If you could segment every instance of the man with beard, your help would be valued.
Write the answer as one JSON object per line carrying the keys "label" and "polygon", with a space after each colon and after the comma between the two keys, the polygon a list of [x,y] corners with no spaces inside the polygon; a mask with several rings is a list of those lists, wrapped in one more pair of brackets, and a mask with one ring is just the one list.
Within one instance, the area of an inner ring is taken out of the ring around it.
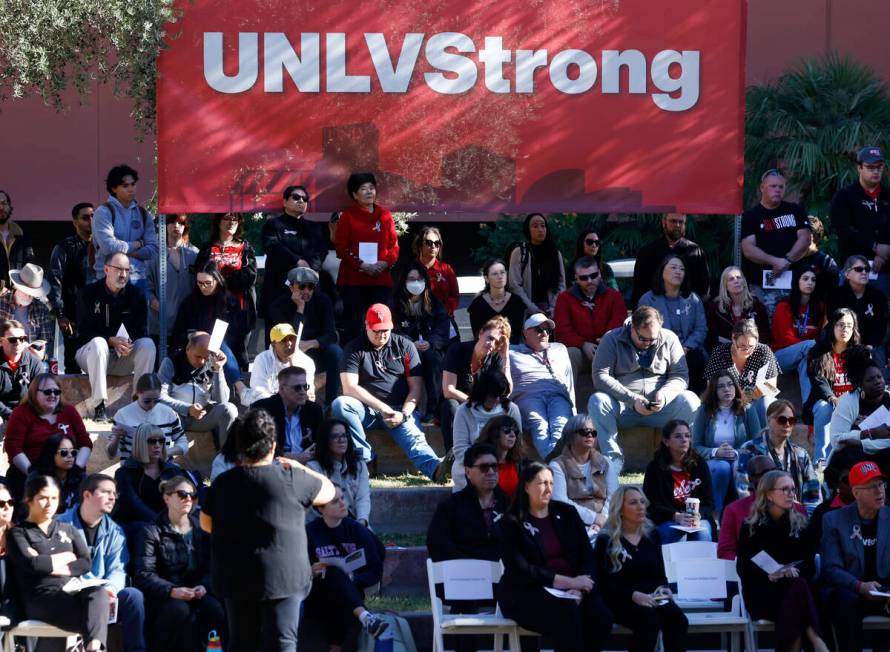
{"label": "man with beard", "polygon": [[11,218],[13,207],[10,195],[5,190],[0,190],[0,241],[2,241],[4,255],[0,255],[0,292],[9,286],[9,270],[14,269],[21,269],[28,263],[34,261],[34,253],[29,238],[18,224],[13,222]]}

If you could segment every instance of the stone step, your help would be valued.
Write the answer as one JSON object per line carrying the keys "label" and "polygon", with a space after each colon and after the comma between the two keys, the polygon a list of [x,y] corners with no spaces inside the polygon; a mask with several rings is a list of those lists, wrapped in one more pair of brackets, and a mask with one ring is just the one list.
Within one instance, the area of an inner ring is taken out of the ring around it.
{"label": "stone step", "polygon": [[414,594],[428,592],[426,566],[427,550],[425,546],[397,547],[387,547],[381,583],[381,592],[385,594],[402,594],[409,593]]}
{"label": "stone step", "polygon": [[376,531],[395,534],[425,534],[437,505],[451,493],[451,488],[447,487],[432,486],[426,487],[392,488],[373,488],[371,494],[371,525]]}

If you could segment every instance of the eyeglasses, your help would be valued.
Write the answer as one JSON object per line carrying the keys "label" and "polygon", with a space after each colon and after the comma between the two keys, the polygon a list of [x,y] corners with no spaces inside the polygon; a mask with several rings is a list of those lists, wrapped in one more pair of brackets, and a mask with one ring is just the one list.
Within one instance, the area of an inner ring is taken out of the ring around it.
{"label": "eyeglasses", "polygon": [[773,417],[779,425],[784,426],[795,426],[798,421],[797,417],[791,415],[790,417],[782,415],[782,416]]}
{"label": "eyeglasses", "polygon": [[288,388],[294,391],[308,391],[310,386],[307,382],[302,384],[298,384],[284,385],[283,386]]}
{"label": "eyeglasses", "polygon": [[589,274],[584,275],[576,274],[577,280],[582,281],[591,281],[596,279],[600,276],[600,272],[594,272]]}
{"label": "eyeglasses", "polygon": [[639,340],[643,343],[652,343],[657,341],[658,337],[648,337],[644,336],[636,329],[633,330]]}
{"label": "eyeglasses", "polygon": [[853,271],[857,273],[866,273],[871,271],[871,269],[870,265],[859,265],[851,268],[851,271]]}
{"label": "eyeglasses", "polygon": [[298,284],[297,287],[300,291],[314,291],[317,285],[309,283],[305,283],[307,284]]}
{"label": "eyeglasses", "polygon": [[37,391],[47,396],[62,396],[62,390],[58,389],[38,389]]}
{"label": "eyeglasses", "polygon": [[58,449],[57,452],[58,455],[63,458],[75,457],[77,452],[73,449]]}
{"label": "eyeglasses", "polygon": [[576,434],[577,434],[586,438],[591,437],[596,437],[597,433],[595,429],[587,428],[576,429]]}
{"label": "eyeglasses", "polygon": [[479,464],[475,464],[470,468],[478,468],[481,472],[486,473],[494,472],[498,470],[498,463],[481,463]]}
{"label": "eyeglasses", "polygon": [[735,347],[738,351],[743,352],[748,352],[753,351],[756,347],[756,345],[742,345],[735,343]]}
{"label": "eyeglasses", "polygon": [[196,283],[199,287],[203,287],[208,288],[213,286],[216,282],[215,280],[211,280],[209,281],[196,281]]}
{"label": "eyeglasses", "polygon": [[151,437],[153,438],[148,438],[146,441],[148,445],[164,445],[165,443],[165,438],[161,438]]}
{"label": "eyeglasses", "polygon": [[796,495],[796,489],[793,487],[777,487],[772,489],[772,491],[777,491],[782,493],[787,496],[792,496]]}
{"label": "eyeglasses", "polygon": [[597,248],[600,244],[600,240],[598,239],[588,238],[584,240],[584,244],[588,246],[597,246]]}
{"label": "eyeglasses", "polygon": [[12,508],[16,505],[15,504],[14,500],[10,499],[11,500],[0,500],[0,508]]}
{"label": "eyeglasses", "polygon": [[295,201],[308,203],[309,197],[305,195],[298,193],[294,193],[289,196],[289,199]]}
{"label": "eyeglasses", "polygon": [[189,500],[194,501],[196,497],[196,494],[183,490],[174,490],[176,491],[168,492],[166,495],[170,496],[175,495],[182,500]]}
{"label": "eyeglasses", "polygon": [[129,267],[125,268],[114,265],[108,264],[107,266],[118,271],[123,274],[128,275],[130,274],[131,270]]}
{"label": "eyeglasses", "polygon": [[550,329],[545,327],[539,326],[534,329],[539,335],[544,336],[544,335],[549,336],[551,335],[551,331]]}
{"label": "eyeglasses", "polygon": [[13,336],[9,336],[5,338],[7,342],[11,344],[24,343],[28,342],[28,336],[21,336],[17,337]]}
{"label": "eyeglasses", "polygon": [[441,241],[437,240],[433,240],[425,239],[424,240],[423,242],[425,246],[432,248],[437,248],[441,247]]}
{"label": "eyeglasses", "polygon": [[887,482],[882,481],[872,485],[868,486],[864,486],[854,487],[860,489],[864,491],[868,491],[874,493],[881,493],[887,490]]}

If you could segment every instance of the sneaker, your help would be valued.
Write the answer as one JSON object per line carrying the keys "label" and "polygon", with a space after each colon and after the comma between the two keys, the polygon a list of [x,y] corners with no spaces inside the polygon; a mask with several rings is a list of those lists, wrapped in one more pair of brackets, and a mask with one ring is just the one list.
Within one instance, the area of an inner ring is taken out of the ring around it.
{"label": "sneaker", "polygon": [[111,420],[106,413],[105,402],[101,400],[97,405],[94,411],[93,420],[98,423],[111,423]]}
{"label": "sneaker", "polygon": [[451,462],[449,462],[449,457],[447,454],[444,459],[440,461],[434,471],[431,479],[438,484],[445,484],[451,471],[453,460],[453,454],[451,457]]}
{"label": "sneaker", "polygon": [[436,420],[436,416],[432,413],[427,413],[422,416],[421,421],[421,425],[428,426],[435,425]]}
{"label": "sneaker", "polygon": [[375,614],[369,614],[369,615],[365,622],[364,627],[370,636],[375,639],[379,638],[388,627],[390,624]]}

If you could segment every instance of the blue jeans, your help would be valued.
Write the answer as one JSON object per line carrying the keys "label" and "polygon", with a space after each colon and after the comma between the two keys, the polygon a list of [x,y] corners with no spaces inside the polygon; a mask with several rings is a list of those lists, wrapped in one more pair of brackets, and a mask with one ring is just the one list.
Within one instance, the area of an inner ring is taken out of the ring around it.
{"label": "blue jeans", "polygon": [[316,368],[324,370],[325,374],[325,402],[329,407],[341,393],[341,388],[339,372],[340,357],[342,356],[342,348],[336,343],[332,343],[323,347],[312,349],[306,352],[313,360],[316,364]]}
{"label": "blue jeans", "polygon": [[554,393],[534,394],[525,397],[518,404],[520,411],[523,415],[524,429],[530,433],[534,444],[541,458],[546,458],[554,448],[562,435],[563,428],[568,419],[573,415],[573,406],[567,395]]}
{"label": "blue jeans", "polygon": [[715,511],[720,512],[723,510],[725,497],[729,489],[730,485],[734,480],[737,458],[731,460],[724,458],[713,458],[706,461],[711,474],[715,507]]}
{"label": "blue jeans", "polygon": [[610,460],[607,476],[608,489],[610,494],[618,488],[620,473],[623,467],[624,456],[617,442],[618,428],[643,427],[661,428],[671,419],[681,419],[692,425],[700,406],[700,399],[693,393],[685,389],[663,408],[654,414],[646,416],[639,414],[630,406],[620,402],[605,393],[597,392],[591,395],[588,404],[588,412],[596,427],[600,450]]}
{"label": "blue jeans", "polygon": [[818,400],[813,407],[814,447],[813,462],[827,459],[829,453],[831,449],[830,438],[830,423],[833,413],[833,407],[831,403],[823,400]]}
{"label": "blue jeans", "polygon": [[224,341],[220,347],[221,352],[225,355],[227,359],[223,369],[224,376],[230,387],[232,387],[235,382],[241,379],[241,371],[239,367],[238,362],[229,344]]}
{"label": "blue jeans", "polygon": [[693,533],[687,533],[672,527],[675,523],[668,521],[656,526],[656,528],[661,538],[662,545],[667,545],[678,542],[685,536],[687,541],[710,541],[712,540],[710,523],[702,518],[700,525],[703,529]]}
{"label": "blue jeans", "polygon": [[783,373],[790,373],[796,369],[798,374],[802,403],[807,401],[811,390],[811,384],[806,372],[807,366],[807,355],[810,350],[815,344],[815,340],[804,340],[790,346],[775,351],[775,356]]}
{"label": "blue jeans", "polygon": [[124,647],[128,652],[144,652],[146,648],[144,631],[145,619],[145,612],[143,595],[140,590],[132,587],[126,587],[117,594],[118,600],[118,622],[121,628]]}
{"label": "blue jeans", "polygon": [[374,409],[367,406],[357,399],[342,395],[333,402],[331,416],[343,420],[348,424],[355,446],[367,463],[371,460],[371,447],[364,432],[369,429],[378,428],[386,429],[394,440],[405,452],[413,464],[427,477],[432,478],[435,470],[441,460],[430,446],[418,424],[415,413],[396,428],[391,428],[385,423],[381,414]]}

